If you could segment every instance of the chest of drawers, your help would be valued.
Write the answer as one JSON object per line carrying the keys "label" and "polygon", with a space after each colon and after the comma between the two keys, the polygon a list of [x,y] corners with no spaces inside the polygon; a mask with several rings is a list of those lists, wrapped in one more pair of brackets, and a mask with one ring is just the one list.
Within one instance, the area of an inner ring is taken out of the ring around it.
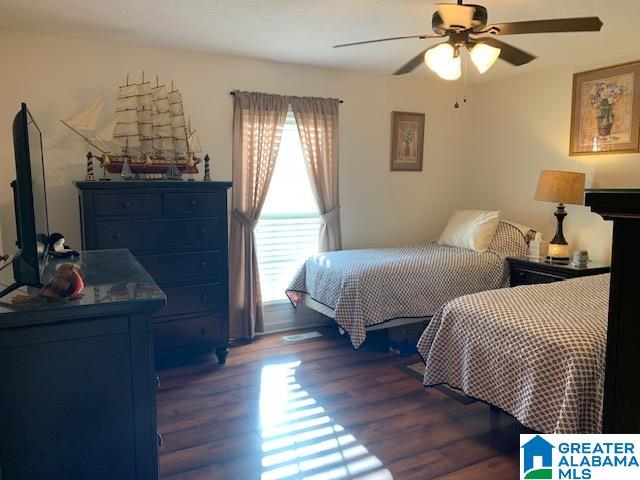
{"label": "chest of drawers", "polygon": [[214,350],[220,363],[224,363],[228,350],[228,258],[227,191],[232,185],[228,182],[120,181],[76,182],[80,197],[83,250],[125,248],[129,249],[167,295],[167,307],[154,316],[154,335],[156,358],[159,364],[164,364],[167,359]]}

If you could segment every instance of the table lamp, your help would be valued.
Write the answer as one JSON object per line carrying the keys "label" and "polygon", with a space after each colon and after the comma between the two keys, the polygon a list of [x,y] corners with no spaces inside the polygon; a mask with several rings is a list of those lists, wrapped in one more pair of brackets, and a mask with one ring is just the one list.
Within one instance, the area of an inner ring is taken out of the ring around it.
{"label": "table lamp", "polygon": [[584,199],[585,173],[548,170],[542,170],[539,179],[535,196],[535,200],[557,203],[557,208],[555,214],[557,221],[557,226],[555,235],[549,244],[547,261],[551,263],[569,263],[569,246],[563,235],[563,222],[567,214],[565,210],[564,204],[584,205]]}

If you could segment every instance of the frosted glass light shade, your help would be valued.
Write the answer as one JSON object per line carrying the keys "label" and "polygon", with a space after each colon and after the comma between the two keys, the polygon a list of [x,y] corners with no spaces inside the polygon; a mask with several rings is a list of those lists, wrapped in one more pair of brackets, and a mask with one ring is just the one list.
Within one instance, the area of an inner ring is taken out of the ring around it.
{"label": "frosted glass light shade", "polygon": [[501,53],[501,49],[482,43],[478,43],[470,50],[470,56],[473,62],[481,74],[485,73],[495,62]]}
{"label": "frosted glass light shade", "polygon": [[459,55],[456,56],[454,47],[448,43],[443,43],[429,50],[425,54],[425,62],[429,68],[445,80],[455,80],[461,77],[461,59]]}
{"label": "frosted glass light shade", "polygon": [[566,263],[570,257],[569,252],[569,244],[563,244],[549,243],[549,245],[547,257],[547,261],[552,262]]}

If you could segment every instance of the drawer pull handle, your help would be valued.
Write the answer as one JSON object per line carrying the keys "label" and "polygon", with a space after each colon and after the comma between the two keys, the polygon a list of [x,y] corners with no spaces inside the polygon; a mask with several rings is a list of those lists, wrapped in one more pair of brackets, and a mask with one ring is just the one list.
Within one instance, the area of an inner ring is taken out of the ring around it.
{"label": "drawer pull handle", "polygon": [[198,206],[198,202],[195,200],[191,200],[189,204],[191,208],[192,207],[196,207]]}
{"label": "drawer pull handle", "polygon": [[161,447],[163,444],[163,438],[161,434],[159,433],[157,433],[157,441],[158,447]]}
{"label": "drawer pull handle", "polygon": [[121,234],[117,233],[113,234],[113,240],[115,241],[119,241],[121,237]]}
{"label": "drawer pull handle", "polygon": [[156,386],[156,390],[158,390],[159,389],[161,384],[159,376],[156,376],[155,379]]}
{"label": "drawer pull handle", "polygon": [[131,202],[127,201],[123,202],[122,205],[123,209],[127,209],[131,207]]}

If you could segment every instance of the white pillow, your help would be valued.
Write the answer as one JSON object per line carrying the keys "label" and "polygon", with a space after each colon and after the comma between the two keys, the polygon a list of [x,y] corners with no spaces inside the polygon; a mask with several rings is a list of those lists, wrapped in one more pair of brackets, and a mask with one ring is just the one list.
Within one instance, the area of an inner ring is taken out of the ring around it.
{"label": "white pillow", "polygon": [[487,251],[494,237],[501,215],[501,211],[458,210],[453,214],[444,230],[439,237],[438,243],[451,246],[473,250],[482,253]]}

